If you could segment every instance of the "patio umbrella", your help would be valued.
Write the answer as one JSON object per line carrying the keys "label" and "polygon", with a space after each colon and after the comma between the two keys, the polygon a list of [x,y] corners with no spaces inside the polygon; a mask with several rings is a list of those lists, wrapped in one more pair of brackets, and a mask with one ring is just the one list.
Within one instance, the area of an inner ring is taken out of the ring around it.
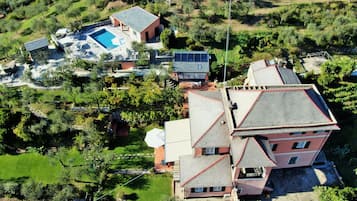
{"label": "patio umbrella", "polygon": [[165,135],[163,130],[161,129],[155,128],[147,132],[144,140],[150,148],[151,147],[155,148],[159,147],[165,143]]}

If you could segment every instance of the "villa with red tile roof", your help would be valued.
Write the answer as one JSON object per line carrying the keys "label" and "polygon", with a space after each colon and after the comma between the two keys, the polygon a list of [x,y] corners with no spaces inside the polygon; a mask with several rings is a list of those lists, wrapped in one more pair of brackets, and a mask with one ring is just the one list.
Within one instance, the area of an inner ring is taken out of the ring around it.
{"label": "villa with red tile roof", "polygon": [[236,197],[250,195],[260,195],[263,191],[272,169],[311,166],[333,130],[339,130],[336,120],[314,85],[306,84],[299,84],[295,85],[255,86],[226,87],[218,91],[199,91],[189,92],[189,119],[166,122],[165,127],[166,137],[165,152],[165,162],[175,163],[174,176],[175,195],[183,198],[216,197]]}

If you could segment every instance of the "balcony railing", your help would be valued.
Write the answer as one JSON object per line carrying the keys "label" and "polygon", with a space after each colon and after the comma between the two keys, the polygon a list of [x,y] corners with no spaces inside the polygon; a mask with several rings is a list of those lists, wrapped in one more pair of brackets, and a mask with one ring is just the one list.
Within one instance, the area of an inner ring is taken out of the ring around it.
{"label": "balcony railing", "polygon": [[264,178],[265,176],[265,171],[263,167],[260,167],[256,168],[241,168],[238,179],[249,179],[260,178]]}

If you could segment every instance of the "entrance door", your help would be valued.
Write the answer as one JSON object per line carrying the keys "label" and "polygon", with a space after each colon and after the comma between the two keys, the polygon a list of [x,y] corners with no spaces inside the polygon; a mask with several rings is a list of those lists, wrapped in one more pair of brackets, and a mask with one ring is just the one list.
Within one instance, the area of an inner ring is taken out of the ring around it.
{"label": "entrance door", "polygon": [[145,32],[146,41],[150,40],[149,39],[149,33],[147,32]]}

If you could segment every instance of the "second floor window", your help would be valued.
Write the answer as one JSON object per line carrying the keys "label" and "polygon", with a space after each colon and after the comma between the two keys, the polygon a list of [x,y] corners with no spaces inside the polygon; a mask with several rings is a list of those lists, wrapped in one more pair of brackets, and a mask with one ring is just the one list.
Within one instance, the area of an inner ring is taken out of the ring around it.
{"label": "second floor window", "polygon": [[278,144],[270,144],[271,148],[272,151],[276,151],[278,146]]}
{"label": "second floor window", "polygon": [[290,133],[290,135],[301,135],[306,133],[304,132],[294,132]]}
{"label": "second floor window", "polygon": [[329,132],[326,130],[316,130],[318,131],[313,131],[314,134],[324,134]]}
{"label": "second floor window", "polygon": [[292,149],[304,149],[309,147],[310,143],[310,141],[298,141],[300,142],[295,142],[293,145]]}

